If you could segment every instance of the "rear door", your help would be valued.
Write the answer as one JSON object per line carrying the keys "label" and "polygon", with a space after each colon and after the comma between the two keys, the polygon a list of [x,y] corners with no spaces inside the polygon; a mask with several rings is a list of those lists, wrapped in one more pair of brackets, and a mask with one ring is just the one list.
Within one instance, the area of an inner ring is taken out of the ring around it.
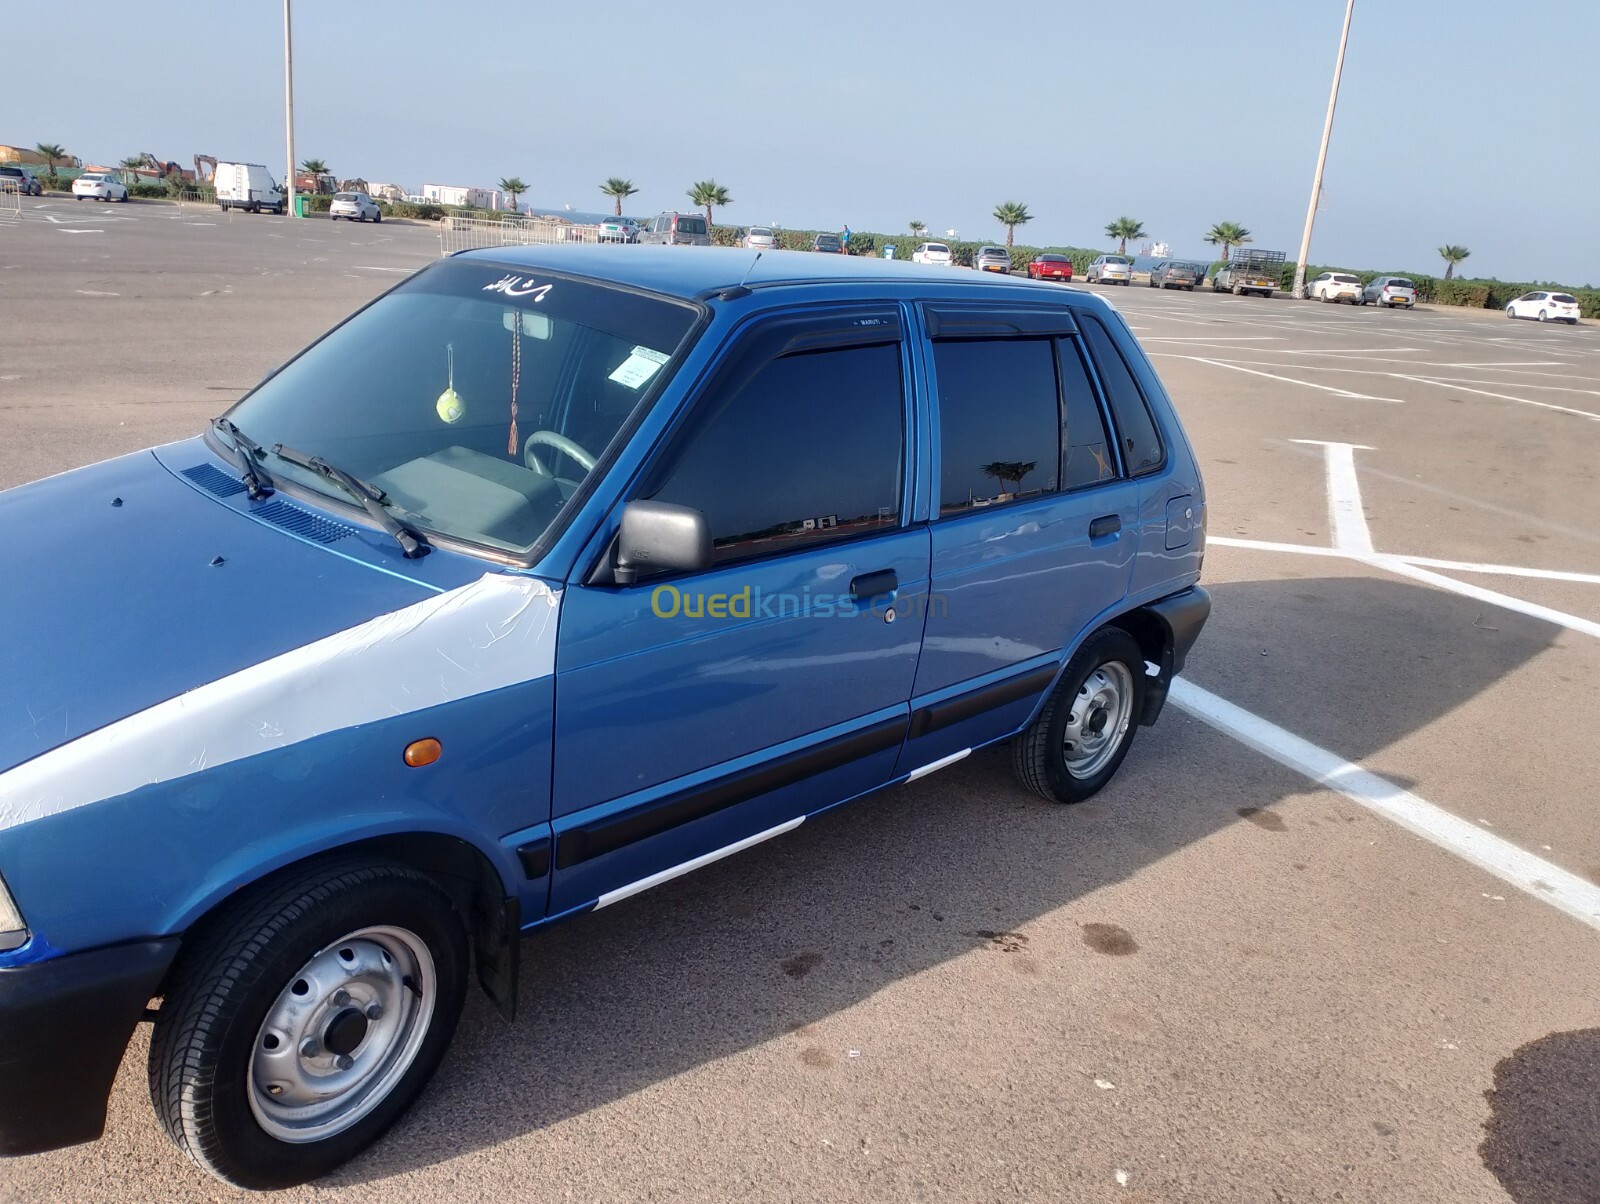
{"label": "rear door", "polygon": [[564,598],[557,656],[554,794],[555,866],[551,911],[622,897],[653,877],[785,829],[806,813],[879,786],[891,778],[904,738],[920,643],[919,617],[927,590],[929,538],[926,526],[909,526],[907,358],[898,306],[876,305],[769,318],[747,326],[627,496],[690,506],[706,515],[715,543],[715,564],[705,572],[650,578],[626,587],[585,583],[610,534],[602,532]]}
{"label": "rear door", "polygon": [[1017,730],[1053,679],[1066,648],[1125,596],[1137,537],[1138,485],[1123,475],[1070,310],[1040,307],[1014,311],[929,305],[923,310],[931,339],[930,389],[937,439],[931,582],[910,732],[900,771],[910,773]]}

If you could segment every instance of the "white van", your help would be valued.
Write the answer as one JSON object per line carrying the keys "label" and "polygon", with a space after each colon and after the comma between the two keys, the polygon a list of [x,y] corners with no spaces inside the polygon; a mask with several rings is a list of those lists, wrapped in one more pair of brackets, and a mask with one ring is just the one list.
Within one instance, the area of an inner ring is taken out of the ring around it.
{"label": "white van", "polygon": [[285,213],[285,197],[264,165],[220,162],[216,166],[214,179],[219,207],[225,211],[231,208],[243,208],[250,212],[269,210],[279,215]]}

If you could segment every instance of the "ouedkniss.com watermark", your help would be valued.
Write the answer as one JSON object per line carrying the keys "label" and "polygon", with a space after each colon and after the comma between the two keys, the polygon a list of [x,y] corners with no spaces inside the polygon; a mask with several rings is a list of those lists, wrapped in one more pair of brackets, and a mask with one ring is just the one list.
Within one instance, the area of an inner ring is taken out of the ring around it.
{"label": "ouedkniss.com watermark", "polygon": [[797,618],[851,618],[866,615],[892,621],[897,617],[932,614],[939,618],[948,614],[948,598],[938,592],[905,596],[884,592],[868,598],[857,598],[851,594],[816,591],[766,591],[755,585],[737,591],[707,592],[681,589],[671,584],[662,584],[651,592],[651,611],[658,618],[716,619]]}

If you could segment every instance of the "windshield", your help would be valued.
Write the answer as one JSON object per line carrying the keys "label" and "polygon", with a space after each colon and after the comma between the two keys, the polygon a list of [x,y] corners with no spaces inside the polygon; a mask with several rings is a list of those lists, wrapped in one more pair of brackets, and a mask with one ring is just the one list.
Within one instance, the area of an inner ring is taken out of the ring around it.
{"label": "windshield", "polygon": [[750,236],[769,238],[773,236],[773,232],[770,228],[756,227],[752,227],[749,231]]}
{"label": "windshield", "polygon": [[1106,256],[1104,262],[1111,265],[1124,265],[1129,262],[1126,258],[1119,256]]}
{"label": "windshield", "polygon": [[1037,262],[1054,263],[1066,262],[1066,257],[1052,254],[1042,254],[1037,257]]}
{"label": "windshield", "polygon": [[1576,297],[1562,293],[1556,293],[1551,295],[1550,299],[1556,302],[1566,304],[1576,304]]}
{"label": "windshield", "polygon": [[926,245],[926,251],[936,253],[949,253],[949,249],[945,244],[931,243]]}
{"label": "windshield", "polygon": [[[607,286],[472,260],[448,260],[422,272],[336,329],[278,372],[228,414],[245,435],[268,449],[280,444],[319,457],[387,492],[395,516],[428,531],[509,552],[524,552],[539,540],[672,360],[696,319],[693,307]],[[273,458],[268,471],[343,501],[348,499],[318,475]]]}
{"label": "windshield", "polygon": [[340,201],[353,201],[357,199],[355,194],[347,192],[337,193],[334,199]]}
{"label": "windshield", "polygon": [[1399,278],[1391,278],[1387,283],[1387,287],[1395,289],[1410,289],[1414,287],[1410,280]]}
{"label": "windshield", "polygon": [[692,235],[701,235],[706,233],[706,224],[703,217],[686,215],[680,215],[676,222],[677,232]]}

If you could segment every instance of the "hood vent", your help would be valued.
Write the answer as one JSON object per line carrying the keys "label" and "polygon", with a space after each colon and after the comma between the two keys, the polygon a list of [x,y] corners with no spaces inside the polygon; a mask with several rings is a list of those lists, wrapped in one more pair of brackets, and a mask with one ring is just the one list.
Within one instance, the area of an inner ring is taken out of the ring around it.
{"label": "hood vent", "polygon": [[228,498],[246,491],[246,486],[241,480],[209,464],[201,464],[182,471],[182,475],[200,488],[218,498]]}
{"label": "hood vent", "polygon": [[256,517],[302,538],[321,544],[330,544],[357,533],[356,529],[342,523],[328,519],[278,500],[273,500],[254,509],[251,513]]}

